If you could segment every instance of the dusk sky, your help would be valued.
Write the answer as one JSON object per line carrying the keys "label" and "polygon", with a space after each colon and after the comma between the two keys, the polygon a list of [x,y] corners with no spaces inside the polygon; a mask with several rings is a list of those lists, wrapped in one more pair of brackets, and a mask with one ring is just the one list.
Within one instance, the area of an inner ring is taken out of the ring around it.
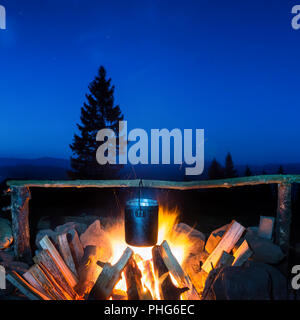
{"label": "dusk sky", "polygon": [[205,159],[210,160],[213,156],[222,161],[229,150],[235,162],[241,164],[258,164],[300,162],[300,31],[291,28],[291,8],[300,1],[274,0],[245,0],[241,1],[189,0],[126,0],[62,0],[0,0],[0,4],[5,6],[7,14],[7,30],[0,30],[0,157],[15,157],[32,158],[45,156],[67,158],[71,155],[70,147],[88,87],[100,65],[104,66],[115,87],[115,100],[120,106],[130,129],[137,128],[149,129],[154,128],[205,128]]}

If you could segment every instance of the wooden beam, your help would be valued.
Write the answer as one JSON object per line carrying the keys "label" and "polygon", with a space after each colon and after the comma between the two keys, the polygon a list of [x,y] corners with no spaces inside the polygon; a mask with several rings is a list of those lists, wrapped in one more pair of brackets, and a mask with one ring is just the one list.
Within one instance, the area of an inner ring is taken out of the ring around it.
{"label": "wooden beam", "polygon": [[237,222],[233,220],[232,222],[223,236],[221,240],[213,251],[206,260],[202,266],[202,268],[205,272],[209,273],[212,269],[213,268],[215,268],[223,252],[224,251],[228,253],[232,250],[234,246],[241,236],[245,230],[245,228]]}
{"label": "wooden beam", "polygon": [[12,187],[11,198],[12,227],[13,234],[14,240],[14,249],[15,255],[18,259],[26,262],[30,264],[32,263],[32,258],[30,244],[29,221],[29,201],[31,197],[30,191],[28,187]]}
{"label": "wooden beam", "polygon": [[[261,176],[242,177],[227,179],[213,180],[187,181],[170,181],[148,180],[142,180],[143,186],[149,188],[175,189],[178,190],[204,189],[209,188],[227,188],[239,186],[286,183],[300,183],[300,175],[259,175]],[[140,180],[134,180],[12,180],[7,182],[7,185],[11,187],[55,187],[62,188],[66,187],[81,188],[89,187],[98,188],[114,188],[139,187]]]}
{"label": "wooden beam", "polygon": [[287,183],[282,183],[278,185],[278,199],[277,210],[276,229],[275,242],[280,246],[284,253],[288,256],[290,243],[290,232],[291,218],[292,214],[291,205],[292,201],[291,196],[292,185],[290,183],[286,184]]}

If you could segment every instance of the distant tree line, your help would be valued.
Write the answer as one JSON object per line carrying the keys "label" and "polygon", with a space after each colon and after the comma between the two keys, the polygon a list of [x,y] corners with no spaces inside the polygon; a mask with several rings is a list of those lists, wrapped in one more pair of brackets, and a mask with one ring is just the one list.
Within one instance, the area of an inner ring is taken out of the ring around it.
{"label": "distant tree line", "polygon": [[[214,158],[212,161],[208,171],[208,176],[210,180],[221,179],[234,178],[239,176],[238,172],[237,171],[234,166],[234,163],[232,157],[230,153],[228,153],[225,159],[225,163],[224,167]],[[243,176],[248,177],[253,175],[249,165],[246,165],[245,168],[244,174],[240,176]],[[280,165],[278,169],[277,174],[285,174],[284,169],[282,165]],[[265,175],[268,173],[263,169],[262,173],[260,174]]]}

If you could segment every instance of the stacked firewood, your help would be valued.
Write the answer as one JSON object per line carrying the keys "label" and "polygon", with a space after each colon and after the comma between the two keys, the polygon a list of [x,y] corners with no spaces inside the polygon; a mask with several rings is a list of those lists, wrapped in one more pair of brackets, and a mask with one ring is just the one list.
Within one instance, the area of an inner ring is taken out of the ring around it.
{"label": "stacked firewood", "polygon": [[[236,221],[232,221],[226,227],[222,236],[215,237],[214,241],[206,241],[207,252],[204,248],[201,254],[205,253],[205,258],[197,271],[185,262],[181,266],[173,254],[168,242],[164,241],[152,248],[152,255],[153,269],[149,260],[143,261],[144,270],[147,274],[151,288],[146,288],[142,283],[142,273],[138,266],[141,259],[131,248],[127,247],[118,261],[113,266],[106,260],[102,261],[104,249],[100,246],[92,245],[83,246],[76,230],[58,235],[56,244],[46,235],[40,241],[41,249],[33,259],[35,264],[22,276],[15,271],[7,275],[7,279],[21,291],[28,298],[34,300],[73,300],[88,299],[92,300],[105,299],[122,299],[145,300],[157,299],[174,300],[182,299],[192,300],[205,299],[217,275],[224,268],[230,266],[241,266],[251,257],[253,253],[245,237],[246,228]],[[273,227],[273,220],[262,218],[259,231],[265,238],[271,238]],[[117,290],[115,287],[123,275],[125,279],[127,291]]]}

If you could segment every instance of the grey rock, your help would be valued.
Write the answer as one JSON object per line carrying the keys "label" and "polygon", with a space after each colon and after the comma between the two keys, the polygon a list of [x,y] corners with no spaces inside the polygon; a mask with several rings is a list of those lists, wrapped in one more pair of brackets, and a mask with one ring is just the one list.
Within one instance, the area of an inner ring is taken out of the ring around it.
{"label": "grey rock", "polygon": [[6,249],[7,248],[11,245],[13,241],[13,237],[12,232],[11,225],[10,221],[6,219],[0,218],[0,250]]}
{"label": "grey rock", "polygon": [[272,264],[276,264],[283,260],[285,256],[280,247],[272,242],[271,240],[262,238],[259,237],[256,231],[252,230],[248,227],[245,237],[253,253],[252,260]]}
{"label": "grey rock", "polygon": [[75,229],[78,233],[79,235],[85,232],[87,228],[87,225],[82,223],[74,222],[69,222],[62,225],[57,226],[54,231],[55,231],[57,235],[64,234],[62,233],[67,233],[72,230]]}
{"label": "grey rock", "polygon": [[223,269],[217,276],[212,286],[212,291],[216,300],[271,300],[272,281],[268,273],[264,269],[253,266],[248,268],[242,267],[234,267],[230,266]]}
{"label": "grey rock", "polygon": [[37,232],[35,243],[38,249],[41,250],[42,250],[42,248],[39,243],[42,238],[47,235],[50,239],[51,240],[55,243],[57,242],[57,237],[56,232],[50,229],[44,229],[46,230],[41,230]]}

